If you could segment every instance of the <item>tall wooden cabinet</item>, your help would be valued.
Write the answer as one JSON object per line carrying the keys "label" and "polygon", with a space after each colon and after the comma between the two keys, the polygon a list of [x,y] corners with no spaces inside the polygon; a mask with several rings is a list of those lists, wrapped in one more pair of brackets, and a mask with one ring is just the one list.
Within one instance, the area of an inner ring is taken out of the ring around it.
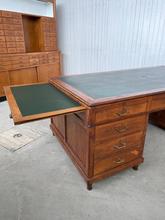
{"label": "tall wooden cabinet", "polygon": [[60,52],[58,51],[56,37],[56,17],[43,17],[24,14],[6,11],[0,11],[0,97],[4,95],[3,87],[7,85],[11,85],[32,83],[43,82],[47,82],[50,77],[60,75]]}

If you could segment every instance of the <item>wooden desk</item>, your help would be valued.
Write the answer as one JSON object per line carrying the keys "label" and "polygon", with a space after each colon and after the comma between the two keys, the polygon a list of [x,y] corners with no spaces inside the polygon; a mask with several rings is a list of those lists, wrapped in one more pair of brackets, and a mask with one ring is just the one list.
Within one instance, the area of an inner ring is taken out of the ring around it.
{"label": "wooden desk", "polygon": [[[47,117],[51,117],[51,127],[53,134],[57,136],[68,154],[84,178],[87,183],[87,188],[92,190],[92,184],[99,180],[112,175],[127,168],[138,169],[138,165],[143,162],[143,151],[149,114],[151,112],[157,112],[165,109],[165,67],[148,68],[120,71],[69,76],[58,78],[52,78],[49,84],[44,84],[34,86],[25,86],[10,88],[12,87],[6,87],[6,93],[11,109],[14,120],[17,124]],[[64,104],[58,101],[64,98],[68,104],[64,109]],[[45,100],[47,96],[49,103],[44,102],[36,104],[38,100]],[[34,100],[33,92],[29,93],[35,88],[35,103],[33,103]],[[57,91],[63,94],[60,99],[56,93]],[[45,88],[50,86],[52,94]],[[40,92],[43,85],[47,86],[42,89],[45,92]],[[34,106],[34,110],[30,104],[32,102]],[[37,111],[38,104],[40,106]]]}

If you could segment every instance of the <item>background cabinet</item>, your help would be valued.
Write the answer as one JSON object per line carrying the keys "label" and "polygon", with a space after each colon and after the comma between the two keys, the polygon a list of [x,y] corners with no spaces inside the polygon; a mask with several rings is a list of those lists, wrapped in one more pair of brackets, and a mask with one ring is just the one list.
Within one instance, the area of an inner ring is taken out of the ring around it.
{"label": "background cabinet", "polygon": [[56,76],[60,76],[60,52],[58,51],[56,37],[56,17],[44,17],[29,15],[18,13],[6,11],[0,11],[0,73],[0,97],[4,95],[3,86],[10,85],[26,84],[31,83],[43,82],[47,82],[50,77]]}

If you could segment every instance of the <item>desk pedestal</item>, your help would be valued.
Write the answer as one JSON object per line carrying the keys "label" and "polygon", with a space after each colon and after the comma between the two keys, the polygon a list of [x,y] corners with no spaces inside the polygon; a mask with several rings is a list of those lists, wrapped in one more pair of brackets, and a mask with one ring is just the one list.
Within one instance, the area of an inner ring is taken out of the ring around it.
{"label": "desk pedestal", "polygon": [[149,119],[150,123],[159,127],[165,129],[165,111],[158,111],[160,112],[155,112],[150,114],[150,118]]}
{"label": "desk pedestal", "polygon": [[143,149],[144,145],[147,121],[148,121],[148,114],[145,113],[120,120],[90,125],[85,113],[86,112],[79,114],[74,113],[66,115],[58,116],[51,118],[51,124],[50,126],[54,135],[56,135],[62,144],[63,147],[72,160],[75,165],[85,180],[87,184],[87,189],[90,190],[92,189],[92,184],[97,181],[109,176],[113,175],[127,168],[133,168],[134,170],[138,170],[138,165],[143,162]]}

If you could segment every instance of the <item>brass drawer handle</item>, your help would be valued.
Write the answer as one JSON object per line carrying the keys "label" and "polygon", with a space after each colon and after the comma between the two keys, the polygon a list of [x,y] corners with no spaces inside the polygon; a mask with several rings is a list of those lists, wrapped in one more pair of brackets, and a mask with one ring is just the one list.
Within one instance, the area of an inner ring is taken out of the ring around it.
{"label": "brass drawer handle", "polygon": [[114,148],[117,149],[122,149],[126,147],[126,143],[119,143],[119,145],[114,145]]}
{"label": "brass drawer handle", "polygon": [[114,161],[115,163],[120,164],[125,162],[125,160],[123,159],[119,159],[116,161]]}
{"label": "brass drawer handle", "polygon": [[126,125],[125,127],[115,128],[114,128],[118,133],[122,133],[127,131],[128,129],[128,127]]}
{"label": "brass drawer handle", "polygon": [[129,112],[128,111],[127,109],[123,109],[123,111],[121,112],[116,113],[116,115],[120,117],[125,115]]}

